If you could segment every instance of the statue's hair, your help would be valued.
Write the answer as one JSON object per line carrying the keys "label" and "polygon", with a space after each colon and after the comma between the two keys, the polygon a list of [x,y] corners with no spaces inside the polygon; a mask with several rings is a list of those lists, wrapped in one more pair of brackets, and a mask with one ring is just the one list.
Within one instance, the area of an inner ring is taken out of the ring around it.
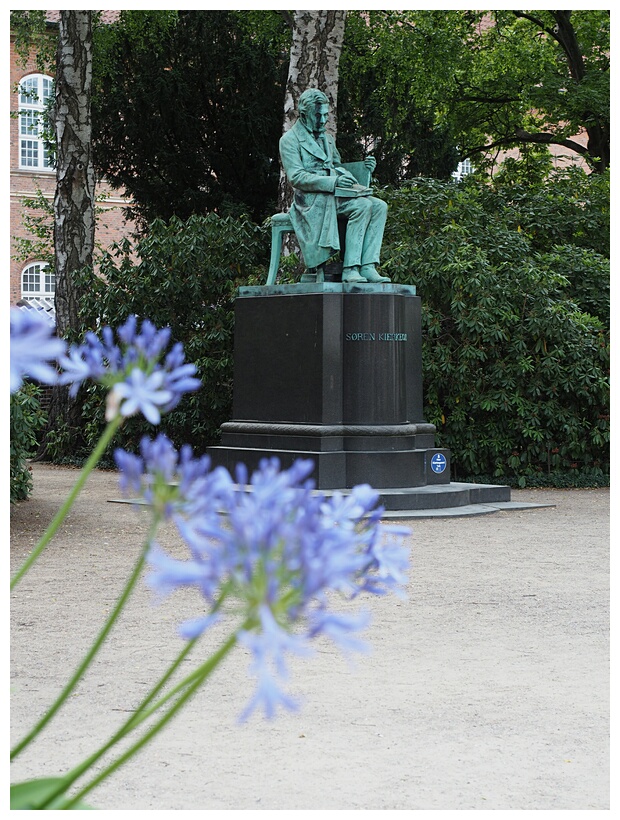
{"label": "statue's hair", "polygon": [[314,107],[318,105],[329,104],[329,99],[323,92],[318,89],[312,88],[307,89],[300,95],[298,103],[298,109],[300,116],[305,114]]}

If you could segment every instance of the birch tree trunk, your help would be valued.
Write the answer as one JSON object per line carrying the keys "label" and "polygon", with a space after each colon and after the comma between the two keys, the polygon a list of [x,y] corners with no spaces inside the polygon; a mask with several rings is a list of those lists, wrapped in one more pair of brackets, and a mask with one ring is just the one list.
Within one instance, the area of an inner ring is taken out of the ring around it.
{"label": "birch tree trunk", "polygon": [[[344,37],[346,10],[329,11],[313,10],[311,11],[294,11],[292,15],[292,38],[289,67],[284,106],[283,134],[296,122],[296,111],[298,99],[302,92],[308,88],[318,88],[326,94],[330,103],[330,113],[326,130],[335,137],[337,130],[336,112],[338,89],[338,68]],[[281,168],[279,192],[279,204],[281,210],[287,210],[292,198],[292,191]]]}
{"label": "birch tree trunk", "polygon": [[[92,11],[60,11],[56,74],[56,93],[54,114],[56,137],[56,189],[54,202],[55,286],[56,333],[61,337],[78,330],[78,291],[75,279],[76,272],[93,264],[95,220],[95,178],[91,147],[92,30]],[[52,391],[46,433],[56,432],[56,454],[63,450],[67,455],[78,447],[81,409],[77,401],[69,398],[68,387],[55,385]],[[39,459],[46,458],[48,449],[46,435],[37,455]]]}
{"label": "birch tree trunk", "polygon": [[95,178],[91,148],[92,29],[92,11],[60,11],[57,60],[55,120],[57,148],[56,188],[54,204],[54,228],[56,285],[55,302],[57,333],[61,336],[78,327],[77,310],[77,293],[72,273],[93,264],[95,221]]}

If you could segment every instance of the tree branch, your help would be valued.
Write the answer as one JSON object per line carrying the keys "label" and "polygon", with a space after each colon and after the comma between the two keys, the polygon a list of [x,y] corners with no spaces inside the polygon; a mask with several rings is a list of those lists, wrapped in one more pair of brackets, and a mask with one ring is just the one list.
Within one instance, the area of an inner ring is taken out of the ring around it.
{"label": "tree branch", "polygon": [[470,158],[476,154],[485,152],[495,148],[505,148],[520,143],[544,144],[549,145],[553,144],[561,146],[574,151],[583,156],[588,155],[588,149],[584,146],[570,139],[561,139],[552,134],[542,132],[540,133],[532,133],[519,129],[514,135],[503,137],[490,143],[483,144],[472,148],[467,151],[466,157]]}
{"label": "tree branch", "polygon": [[556,41],[566,56],[571,76],[578,81],[582,80],[585,72],[583,58],[574,29],[570,20],[572,11],[549,11],[556,23],[555,27],[547,27],[541,20],[524,11],[513,11],[515,17],[530,21]]}
{"label": "tree branch", "polygon": [[496,97],[480,95],[480,96],[459,94],[458,98],[460,102],[468,102],[486,104],[498,104],[503,105],[518,102],[520,98],[516,97]]}
{"label": "tree branch", "polygon": [[513,10],[513,14],[517,17],[521,19],[525,19],[531,22],[554,39],[558,40],[552,29],[548,28],[543,22],[543,21],[537,18],[530,14],[526,13],[522,11],[517,11]]}
{"label": "tree branch", "polygon": [[559,145],[565,147],[578,153],[584,155],[588,153],[588,149],[584,146],[572,139],[561,139],[552,134],[544,132],[534,133],[524,131],[526,130],[519,129],[516,133],[517,138],[521,141],[548,145],[553,144]]}

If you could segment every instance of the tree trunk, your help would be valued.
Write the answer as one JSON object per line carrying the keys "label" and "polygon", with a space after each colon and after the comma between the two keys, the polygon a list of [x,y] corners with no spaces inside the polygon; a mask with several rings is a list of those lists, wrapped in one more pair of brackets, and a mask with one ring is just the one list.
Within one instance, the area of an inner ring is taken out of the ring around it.
{"label": "tree trunk", "polygon": [[92,11],[61,11],[60,16],[57,60],[55,123],[57,147],[56,188],[54,204],[54,224],[56,284],[55,301],[57,333],[62,336],[78,327],[77,296],[73,273],[93,264],[95,179],[91,148],[92,29]]}
{"label": "tree trunk", "polygon": [[[550,11],[556,22],[554,30],[554,35],[564,52],[571,77],[578,83],[582,82],[586,72],[584,60],[574,28],[571,21],[572,11]],[[590,158],[590,162],[595,172],[602,173],[609,167],[610,157],[610,130],[608,122],[598,119],[590,110],[585,110],[582,115],[584,122],[589,123],[585,127],[588,138],[587,148]]]}
{"label": "tree trunk", "polygon": [[[54,202],[54,229],[56,286],[55,295],[56,330],[58,336],[65,337],[78,330],[78,293],[74,273],[93,264],[95,220],[95,178],[91,147],[92,30],[92,11],[60,11],[56,74],[55,124],[56,138],[56,190]],[[78,403],[69,400],[67,388],[55,386],[52,392],[47,430],[63,428],[72,432],[79,424],[80,410]]]}
{"label": "tree trunk", "polygon": [[[313,11],[293,11],[292,39],[289,68],[284,107],[283,134],[293,125],[296,119],[297,102],[302,92],[308,88],[318,88],[326,94],[330,103],[330,114],[326,130],[335,137],[337,129],[336,113],[338,89],[338,67],[344,36],[346,11]],[[279,192],[279,205],[281,210],[287,210],[292,198],[292,191],[281,168]]]}
{"label": "tree trunk", "polygon": [[589,154],[592,159],[592,165],[594,172],[602,174],[610,167],[611,141],[610,129],[607,123],[585,128],[588,135],[588,141],[587,146]]}

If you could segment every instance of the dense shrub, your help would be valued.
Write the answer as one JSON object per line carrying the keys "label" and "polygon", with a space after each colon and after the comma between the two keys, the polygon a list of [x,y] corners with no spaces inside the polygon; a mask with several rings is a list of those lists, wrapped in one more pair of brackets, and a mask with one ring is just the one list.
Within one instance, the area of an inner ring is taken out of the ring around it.
{"label": "dense shrub", "polygon": [[[509,485],[515,488],[542,489],[583,489],[606,488],[610,487],[610,474],[594,474],[580,472],[576,469],[565,472],[539,472],[523,476],[504,476],[501,481],[502,485]],[[497,478],[488,475],[469,476],[464,479],[465,483],[497,484]]]}
{"label": "dense shrub", "polygon": [[[384,267],[394,281],[416,285],[423,309],[423,358],[426,419],[437,426],[437,442],[451,450],[455,478],[486,474],[496,480],[514,476],[522,479],[539,474],[575,472],[597,475],[609,472],[609,260],[603,255],[605,227],[604,215],[587,216],[576,188],[588,189],[588,177],[573,178],[568,205],[551,183],[511,197],[509,188],[473,180],[458,184],[419,179],[398,190],[384,193],[391,209],[384,247]],[[555,203],[547,209],[539,224],[543,202]]]}
{"label": "dense shrub", "polygon": [[[170,326],[173,340],[184,343],[187,361],[195,363],[204,386],[195,393],[186,395],[177,408],[165,416],[158,428],[178,446],[188,442],[200,451],[217,440],[220,425],[230,418],[232,400],[234,299],[238,286],[252,281],[258,269],[264,272],[269,250],[264,230],[250,221],[225,218],[210,214],[204,217],[192,216],[186,222],[173,217],[167,224],[160,220],[153,222],[146,236],[133,245],[127,241],[103,257],[99,276],[84,273],[86,294],[80,306],[84,332],[104,324],[117,328],[131,314],[150,319],[157,327]],[[82,460],[98,439],[104,424],[104,396],[101,388],[91,385],[82,390],[80,397],[83,407],[84,434],[83,449],[76,452],[75,443],[57,434],[53,460]],[[141,436],[154,433],[144,418],[127,420],[116,439],[120,446],[135,447]]]}
{"label": "dense shrub", "polygon": [[494,178],[492,186],[479,181],[473,184],[483,197],[488,197],[487,209],[499,208],[508,226],[524,232],[533,251],[548,252],[555,246],[570,245],[589,250],[608,258],[610,253],[610,173],[586,175],[578,166],[557,171],[549,177],[524,181],[518,171],[519,162],[505,162],[500,173]]}
{"label": "dense shrub", "polygon": [[35,453],[38,442],[38,433],[45,426],[46,418],[40,402],[40,389],[32,383],[24,383],[20,389],[10,397],[10,499],[11,503],[28,498],[32,490],[32,475],[27,460]]}
{"label": "dense shrub", "polygon": [[[394,282],[415,284],[422,299],[425,417],[437,426],[437,443],[451,449],[454,479],[485,475],[491,480],[523,486],[560,476],[600,483],[609,472],[609,236],[608,181],[572,172],[546,183],[524,184],[504,176],[495,181],[468,179],[459,184],[419,178],[399,189],[380,192],[390,207],[383,252],[384,267]],[[184,343],[188,360],[196,363],[204,386],[165,418],[163,429],[177,445],[188,442],[200,451],[218,440],[219,425],[230,418],[232,401],[234,297],[240,284],[265,282],[269,248],[267,232],[250,221],[209,216],[153,223],[147,235],[134,246],[127,242],[105,256],[100,270],[104,278],[89,276],[82,311],[84,330],[104,323],[116,327],[132,313],[172,329],[173,338]],[[92,385],[83,391],[84,449],[76,453],[76,441],[57,433],[55,460],[84,458],[103,427],[103,394]],[[121,445],[131,447],[149,430],[147,422],[129,419],[121,432]]]}

